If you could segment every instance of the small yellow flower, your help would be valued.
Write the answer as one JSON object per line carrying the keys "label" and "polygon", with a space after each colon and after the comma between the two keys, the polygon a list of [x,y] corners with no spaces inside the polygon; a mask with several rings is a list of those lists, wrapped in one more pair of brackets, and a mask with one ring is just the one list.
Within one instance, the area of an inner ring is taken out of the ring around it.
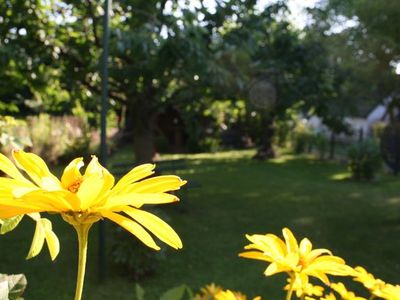
{"label": "small yellow flower", "polygon": [[333,283],[330,285],[331,289],[335,291],[340,295],[343,300],[366,300],[365,298],[356,296],[353,292],[347,290],[343,283],[339,282],[340,283]]}
{"label": "small yellow flower", "polygon": [[353,269],[346,265],[342,258],[332,255],[331,251],[324,249],[312,249],[312,243],[306,238],[302,239],[299,245],[293,234],[288,228],[282,229],[284,240],[272,234],[259,235],[261,234],[246,235],[247,239],[252,243],[244,247],[247,251],[239,254],[241,257],[265,261],[270,263],[264,273],[267,277],[280,272],[287,272],[294,281],[300,280],[302,285],[307,285],[309,276],[316,277],[326,284],[329,284],[328,274],[339,276],[346,276],[352,274]]}

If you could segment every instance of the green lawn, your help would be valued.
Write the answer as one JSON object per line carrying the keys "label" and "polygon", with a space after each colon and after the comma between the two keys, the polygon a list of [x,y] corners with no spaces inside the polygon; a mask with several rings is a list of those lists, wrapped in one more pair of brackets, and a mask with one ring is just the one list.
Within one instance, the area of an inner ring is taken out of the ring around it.
{"label": "green lawn", "polygon": [[[383,174],[377,182],[356,182],[341,179],[347,175],[345,166],[330,162],[323,162],[307,157],[286,157],[268,162],[251,161],[251,151],[223,153],[185,156],[189,159],[188,169],[178,173],[182,178],[198,183],[202,186],[180,193],[182,203],[166,206],[162,209],[169,215],[169,222],[182,238],[185,247],[182,251],[167,250],[167,257],[160,262],[157,275],[141,282],[150,300],[154,299],[168,288],[185,283],[195,289],[212,281],[231,289],[239,290],[251,296],[262,295],[269,299],[282,299],[285,276],[265,278],[262,273],[266,266],[263,262],[241,259],[236,256],[247,243],[244,233],[273,233],[281,235],[281,229],[286,226],[292,229],[297,237],[309,237],[315,247],[331,249],[335,254],[344,258],[351,265],[362,265],[379,277],[393,283],[399,282],[400,262],[400,179]],[[50,216],[55,220],[54,227],[61,240],[61,252],[56,261],[52,263],[45,250],[39,257],[28,261],[24,261],[34,229],[33,223],[26,219],[14,232],[0,237],[0,273],[26,273],[28,280],[28,289],[25,295],[26,300],[73,299],[76,262],[76,242],[73,230],[56,216]],[[97,228],[92,231],[86,287],[84,293],[84,299],[134,299],[134,281],[109,273],[107,281],[100,285],[97,281]]]}

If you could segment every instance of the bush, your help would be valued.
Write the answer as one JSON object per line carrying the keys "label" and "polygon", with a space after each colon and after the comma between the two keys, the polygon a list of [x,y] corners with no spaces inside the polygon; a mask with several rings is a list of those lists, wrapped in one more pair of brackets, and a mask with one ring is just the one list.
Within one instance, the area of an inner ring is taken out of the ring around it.
{"label": "bush", "polygon": [[301,154],[306,152],[310,152],[312,149],[312,145],[313,135],[311,131],[307,127],[299,126],[301,127],[296,127],[294,132],[293,139],[293,149],[296,154]]}
{"label": "bush", "polygon": [[5,153],[10,153],[12,149],[17,148],[24,148],[27,146],[31,146],[31,141],[28,130],[26,122],[22,121],[23,120],[18,120],[10,116],[0,116],[0,144],[1,150]]}
{"label": "bush", "polygon": [[326,156],[329,146],[329,142],[327,138],[323,133],[319,132],[315,134],[312,136],[311,143],[312,148],[314,145],[318,153],[318,155],[320,159],[324,159]]}
{"label": "bush", "polygon": [[363,179],[370,180],[374,178],[379,170],[381,166],[381,154],[378,145],[374,141],[370,140],[365,140],[351,146],[348,151],[348,165],[354,179],[360,180]]}
{"label": "bush", "polygon": [[[128,275],[135,280],[140,280],[155,274],[160,260],[165,259],[165,251],[162,247],[160,251],[149,251],[147,247],[138,239],[132,239],[132,235],[128,232],[120,227],[115,226],[111,228],[112,234],[109,236],[112,236],[111,257],[112,264],[116,268],[118,273],[120,273],[124,276]],[[160,211],[153,209],[149,211],[156,212],[157,215],[160,215]],[[162,217],[165,221],[168,219],[163,212]]]}
{"label": "bush", "polygon": [[47,114],[41,114],[37,116],[28,117],[27,123],[32,143],[31,151],[41,156],[46,157],[46,160],[52,162],[56,162],[60,160],[67,161],[75,157],[89,154],[90,136],[89,126],[85,118],[72,116],[51,116]]}

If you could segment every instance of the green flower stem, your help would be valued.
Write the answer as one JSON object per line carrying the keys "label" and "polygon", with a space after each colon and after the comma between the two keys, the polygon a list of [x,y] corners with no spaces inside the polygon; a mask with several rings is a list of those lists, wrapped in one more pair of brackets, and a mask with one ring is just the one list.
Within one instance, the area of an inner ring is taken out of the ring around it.
{"label": "green flower stem", "polygon": [[286,300],[291,300],[293,292],[294,285],[295,281],[295,277],[292,275],[290,275],[290,286],[287,293],[286,298]]}
{"label": "green flower stem", "polygon": [[83,223],[81,224],[77,224],[73,225],[76,230],[78,237],[79,251],[78,266],[76,286],[75,296],[74,300],[81,300],[84,283],[85,272],[86,266],[87,251],[88,241],[88,236],[89,230],[93,223]]}

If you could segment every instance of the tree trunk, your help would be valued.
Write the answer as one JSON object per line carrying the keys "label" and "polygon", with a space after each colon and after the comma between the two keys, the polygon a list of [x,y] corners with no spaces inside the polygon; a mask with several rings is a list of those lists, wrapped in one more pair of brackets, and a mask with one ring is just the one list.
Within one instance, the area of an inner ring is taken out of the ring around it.
{"label": "tree trunk", "polygon": [[274,118],[271,116],[267,117],[264,117],[262,121],[262,133],[258,147],[257,152],[253,158],[254,159],[263,160],[275,157],[275,153],[273,147],[273,136],[275,131],[274,124]]}
{"label": "tree trunk", "polygon": [[141,128],[139,132],[135,130],[135,133],[133,139],[133,145],[136,161],[136,163],[146,163],[153,162],[155,155],[154,135],[152,130],[151,129],[147,130],[142,130]]}
{"label": "tree trunk", "polygon": [[136,101],[135,105],[130,105],[127,110],[127,113],[125,123],[125,130],[126,134],[130,136],[127,140],[133,141],[133,149],[135,156],[136,163],[146,163],[153,162],[156,153],[155,148],[154,130],[155,124],[155,114],[150,111],[143,102],[138,104]]}

